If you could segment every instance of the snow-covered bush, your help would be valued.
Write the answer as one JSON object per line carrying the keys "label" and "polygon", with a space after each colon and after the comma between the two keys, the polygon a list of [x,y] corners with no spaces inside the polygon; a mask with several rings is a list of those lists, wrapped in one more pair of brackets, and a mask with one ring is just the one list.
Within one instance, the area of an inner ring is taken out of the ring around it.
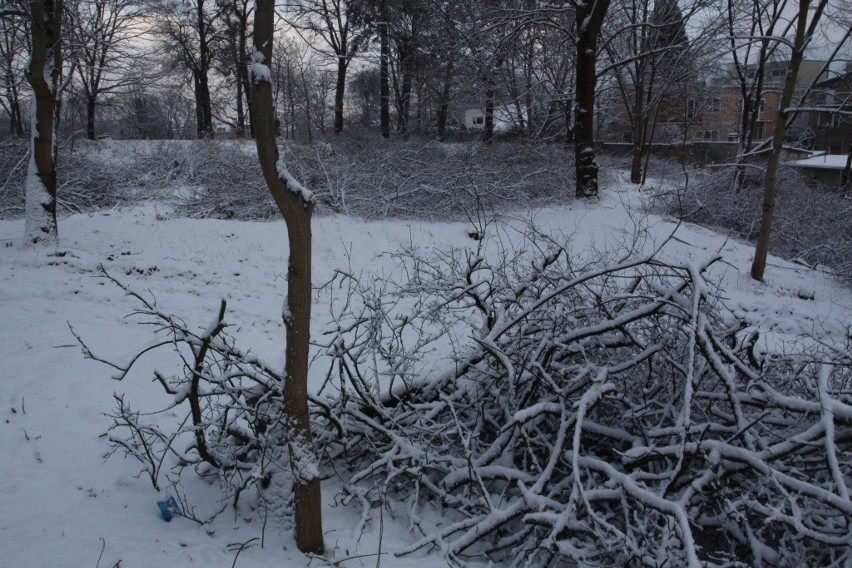
{"label": "snow-covered bush", "polygon": [[[404,281],[359,281],[342,272],[326,287],[337,315],[320,342],[332,358],[322,396],[314,401],[320,418],[316,440],[344,486],[347,500],[363,506],[365,523],[372,507],[385,507],[406,521],[418,539],[409,549],[438,548],[459,564],[468,559],[504,561],[517,565],[620,565],[675,566],[794,565],[804,559],[813,566],[850,562],[852,459],[852,356],[846,346],[798,355],[763,357],[754,351],[755,332],[727,318],[711,283],[703,277],[707,264],[678,264],[624,254],[583,263],[549,237],[531,230],[524,248],[487,255],[483,251],[402,252]],[[429,525],[440,514],[439,527]]]}
{"label": "snow-covered bush", "polygon": [[464,220],[480,206],[490,211],[514,207],[559,202],[570,198],[573,193],[573,159],[561,146],[514,143],[503,143],[486,146],[479,144],[444,144],[426,140],[388,141],[374,137],[345,136],[331,144],[332,152],[326,146],[294,146],[291,150],[291,170],[317,195],[320,212],[327,210],[369,218],[403,217],[407,218]]}
{"label": "snow-covered bush", "polygon": [[[289,167],[317,196],[319,213],[334,212],[369,218],[467,219],[476,209],[498,210],[510,207],[544,205],[571,198],[574,158],[560,146],[522,143],[479,144],[440,144],[429,140],[391,141],[352,134],[313,145],[293,145],[288,151]],[[201,218],[272,219],[279,215],[257,165],[254,145],[249,141],[103,141],[92,143],[78,140],[73,151],[63,148],[60,152],[58,199],[60,212],[81,212],[156,199],[175,204],[175,215]],[[5,184],[0,187],[0,216],[15,216],[23,212],[23,181],[26,168],[26,146],[22,144],[3,154],[0,171]]]}
{"label": "snow-covered bush", "polygon": [[[852,198],[849,194],[829,190],[807,180],[798,168],[782,168],[778,177],[778,189],[770,245],[771,253],[810,266],[823,265],[829,267],[845,281],[852,282]],[[732,181],[736,171],[732,167],[694,174],[688,187],[683,191],[661,193],[659,205],[661,210],[690,222],[730,231],[735,235],[746,240],[755,240],[759,229],[763,190],[763,170],[747,165],[741,189],[735,192]]]}

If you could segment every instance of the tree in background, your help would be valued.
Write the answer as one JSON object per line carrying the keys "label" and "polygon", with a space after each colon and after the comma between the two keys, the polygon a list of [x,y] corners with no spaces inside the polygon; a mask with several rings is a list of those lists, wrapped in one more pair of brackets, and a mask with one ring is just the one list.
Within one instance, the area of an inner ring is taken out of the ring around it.
{"label": "tree in background", "polygon": [[90,0],[86,2],[73,2],[67,7],[68,50],[66,58],[74,60],[79,89],[86,109],[86,137],[91,140],[96,140],[96,111],[99,101],[104,95],[118,93],[132,85],[137,86],[151,81],[156,75],[145,72],[132,64],[140,56],[131,44],[140,37],[141,31],[137,26],[143,14],[138,0]]}
{"label": "tree in background", "polygon": [[221,14],[222,32],[218,37],[213,56],[218,70],[225,77],[230,79],[235,90],[234,103],[236,115],[234,126],[237,136],[241,137],[245,135],[247,119],[251,106],[250,91],[248,40],[251,34],[250,23],[255,4],[250,0],[216,0]]}
{"label": "tree in background", "polygon": [[[614,28],[613,34],[608,38],[604,47],[610,63],[599,74],[612,70],[621,100],[631,127],[632,154],[630,180],[634,184],[644,183],[643,163],[648,153],[662,97],[673,85],[686,79],[691,67],[688,62],[689,42],[685,32],[685,21],[683,13],[675,0],[659,0],[653,3],[648,0],[619,0],[613,6],[613,22],[607,27]],[[692,7],[696,10],[705,9],[704,5]]]}
{"label": "tree in background", "polygon": [[[319,52],[336,62],[337,73],[334,102],[335,116],[334,130],[337,135],[342,132],[344,121],[344,103],[347,71],[349,66],[365,39],[362,13],[357,10],[357,4],[343,0],[300,0],[288,2],[285,6],[289,23],[302,35],[306,42]],[[318,37],[326,47],[321,48],[314,44]]]}
{"label": "tree in background", "polygon": [[287,225],[289,248],[287,307],[283,315],[286,337],[285,381],[283,387],[284,407],[291,421],[292,437],[288,440],[292,471],[294,478],[294,507],[296,542],[302,552],[322,553],[324,549],[321,512],[321,490],[311,436],[307,398],[307,378],[310,334],[312,241],[311,221],[314,204],[313,195],[291,176],[279,154],[275,133],[275,119],[270,64],[273,54],[274,24],[274,0],[257,0],[253,42],[253,85],[251,114],[257,149],[264,179]]}
{"label": "tree in background", "polygon": [[0,74],[2,74],[1,84],[4,92],[0,100],[0,106],[8,114],[10,123],[10,135],[22,138],[24,129],[22,115],[20,85],[23,77],[26,62],[25,55],[30,52],[28,26],[28,19],[23,8],[16,8],[15,4],[11,3],[7,9],[0,8],[0,58]]}
{"label": "tree in background", "polygon": [[215,135],[212,120],[212,107],[209,80],[212,64],[212,48],[216,38],[216,22],[220,12],[213,0],[152,0],[151,6],[156,17],[153,31],[161,38],[163,47],[172,60],[183,65],[191,73],[196,110],[197,138],[211,138]]}

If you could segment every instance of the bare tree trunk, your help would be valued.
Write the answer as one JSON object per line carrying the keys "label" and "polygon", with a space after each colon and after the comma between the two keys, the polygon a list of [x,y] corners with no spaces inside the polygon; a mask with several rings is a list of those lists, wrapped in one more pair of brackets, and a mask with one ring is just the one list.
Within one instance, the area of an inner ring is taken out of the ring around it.
{"label": "bare tree trunk", "polygon": [[447,63],[445,71],[443,87],[441,93],[440,105],[437,120],[437,137],[439,141],[444,141],[446,134],[446,127],[449,111],[449,100],[452,81],[453,61],[451,58]]}
{"label": "bare tree trunk", "polygon": [[813,14],[810,27],[807,21],[811,0],[799,0],[798,18],[793,47],[776,120],[772,151],[768,160],[764,185],[764,193],[760,228],[756,245],[755,254],[750,273],[753,279],[762,281],[764,277],[776,199],[776,190],[777,174],[789,112],[788,111],[794,92],[800,66],[808,43],[825,7],[827,0],[820,0]]}
{"label": "bare tree trunk", "polygon": [[484,123],[483,142],[486,144],[492,144],[494,136],[494,103],[495,89],[492,69],[488,71],[490,74],[485,79],[486,83],[485,102],[485,112]]}
{"label": "bare tree trunk", "polygon": [[18,87],[16,83],[14,75],[9,71],[6,75],[6,88],[7,94],[6,98],[9,109],[10,123],[10,134],[15,137],[23,137],[23,124],[19,98],[17,91]]}
{"label": "bare tree trunk", "polygon": [[212,107],[208,81],[209,59],[208,31],[205,24],[204,13],[204,0],[197,0],[197,19],[199,39],[199,61],[198,68],[195,72],[195,94],[197,109],[197,135],[198,139],[213,138],[214,134],[212,123]]}
{"label": "bare tree trunk", "polygon": [[[294,476],[294,508],[297,546],[303,552],[322,553],[324,548],[322,526],[320,481],[316,474],[310,475],[315,458],[311,437],[307,399],[307,380],[310,326],[311,294],[311,220],[314,203],[311,195],[290,176],[279,162],[279,155],[275,135],[272,87],[267,67],[266,72],[255,75],[251,112],[258,154],[265,181],[287,225],[289,249],[287,312],[284,316],[286,339],[285,383],[283,387],[284,403],[293,428],[293,439],[289,441],[291,462]],[[268,66],[272,56],[274,24],[274,0],[257,0],[254,33],[255,60],[253,67]]]}
{"label": "bare tree trunk", "polygon": [[386,139],[390,137],[390,113],[389,109],[390,105],[389,70],[389,48],[388,26],[386,8],[386,0],[383,0],[381,4],[381,12],[380,16],[382,20],[379,27],[380,37],[380,124],[382,136]]}
{"label": "bare tree trunk", "polygon": [[397,118],[398,131],[406,138],[409,136],[410,107],[413,77],[412,60],[412,56],[406,48],[405,56],[401,58],[400,66],[402,74],[399,109],[399,115]]}
{"label": "bare tree trunk", "polygon": [[335,134],[340,134],[343,129],[343,108],[345,92],[346,64],[345,60],[342,56],[338,58],[337,73],[337,78],[335,92],[335,121],[334,130]]}
{"label": "bare tree trunk", "polygon": [[598,193],[598,167],[595,157],[594,122],[594,109],[596,89],[596,64],[597,40],[604,17],[609,7],[610,0],[598,0],[592,3],[575,0],[576,18],[577,23],[575,101],[575,151],[576,197],[596,197]]}
{"label": "bare tree trunk", "polygon": [[62,64],[61,48],[62,0],[32,0],[30,4],[31,16],[31,57],[26,77],[34,92],[32,131],[31,153],[27,176],[25,211],[26,216],[25,241],[30,244],[55,244],[58,239],[58,229],[56,217],[56,114],[58,110],[57,100]]}
{"label": "bare tree trunk", "polygon": [[243,103],[242,83],[239,76],[236,82],[236,98],[237,106],[236,110],[237,114],[236,121],[236,134],[238,138],[243,138],[245,134],[245,113]]}
{"label": "bare tree trunk", "polygon": [[96,106],[96,98],[92,96],[87,96],[86,101],[87,123],[86,122],[87,134],[87,138],[90,140],[96,140],[95,122]]}
{"label": "bare tree trunk", "polygon": [[644,136],[645,138],[643,115],[645,109],[643,103],[644,89],[640,81],[635,90],[635,96],[633,112],[633,124],[632,133],[633,143],[630,180],[632,184],[640,184],[642,180],[642,160],[644,149]]}

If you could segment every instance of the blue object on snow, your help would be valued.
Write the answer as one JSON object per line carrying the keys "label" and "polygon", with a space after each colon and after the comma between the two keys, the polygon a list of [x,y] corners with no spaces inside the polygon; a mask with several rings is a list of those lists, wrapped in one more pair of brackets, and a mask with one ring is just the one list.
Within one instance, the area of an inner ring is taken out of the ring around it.
{"label": "blue object on snow", "polygon": [[157,504],[161,512],[162,517],[166,522],[170,522],[173,518],[175,514],[179,515],[183,514],[181,510],[173,496],[169,496],[165,501],[157,501]]}

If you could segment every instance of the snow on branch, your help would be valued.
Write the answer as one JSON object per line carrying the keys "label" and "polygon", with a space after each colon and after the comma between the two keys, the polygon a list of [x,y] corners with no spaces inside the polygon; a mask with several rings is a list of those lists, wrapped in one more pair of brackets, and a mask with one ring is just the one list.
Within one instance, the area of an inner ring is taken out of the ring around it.
{"label": "snow on branch", "polygon": [[[753,564],[785,558],[807,558],[820,565],[852,560],[852,501],[848,498],[852,471],[851,361],[847,345],[815,355],[779,354],[756,366],[749,356],[751,330],[728,314],[705,275],[708,264],[679,263],[614,254],[615,261],[580,262],[564,245],[530,227],[524,244],[486,256],[483,243],[476,251],[398,252],[403,280],[373,279],[368,285],[340,272],[323,290],[334,295],[332,320],[317,345],[329,360],[323,390],[313,403],[322,419],[315,438],[344,484],[344,499],[369,510],[393,499],[418,539],[404,552],[438,548],[454,563],[471,559],[547,565],[559,564],[719,566],[742,562]],[[444,523],[428,527],[429,509],[440,510]]]}

